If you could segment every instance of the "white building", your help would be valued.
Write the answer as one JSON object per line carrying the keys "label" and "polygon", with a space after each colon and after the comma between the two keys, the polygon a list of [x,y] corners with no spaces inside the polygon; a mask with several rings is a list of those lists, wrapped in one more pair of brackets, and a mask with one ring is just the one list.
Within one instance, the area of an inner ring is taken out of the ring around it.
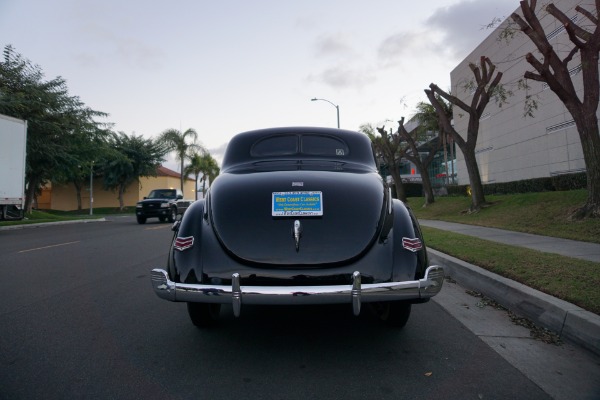
{"label": "white building", "polygon": [[[469,105],[472,94],[467,85],[475,80],[468,63],[479,65],[481,56],[487,56],[503,75],[501,84],[514,94],[507,99],[508,103],[500,107],[491,99],[480,120],[480,129],[476,149],[477,159],[483,183],[515,181],[585,171],[585,165],[579,137],[572,117],[558,97],[542,82],[527,80],[528,89],[519,89],[518,84],[527,70],[534,71],[524,58],[528,51],[539,57],[539,53],[529,38],[520,31],[511,39],[503,40],[498,37],[512,19],[510,17],[496,29],[464,60],[451,73],[451,92]],[[554,49],[562,50],[562,59],[573,46],[561,23],[543,10],[545,2],[538,2],[536,12]],[[590,24],[588,20],[574,9],[578,5],[593,12],[595,8],[594,0],[556,0],[552,2],[576,23]],[[573,80],[579,93],[583,95],[581,64],[578,53],[569,64]],[[456,131],[466,138],[468,115],[455,105],[454,110],[454,123]],[[469,180],[462,152],[457,150],[458,184],[468,184]],[[524,117],[525,99],[527,94],[539,104],[532,117]],[[522,15],[519,7],[516,12]]]}

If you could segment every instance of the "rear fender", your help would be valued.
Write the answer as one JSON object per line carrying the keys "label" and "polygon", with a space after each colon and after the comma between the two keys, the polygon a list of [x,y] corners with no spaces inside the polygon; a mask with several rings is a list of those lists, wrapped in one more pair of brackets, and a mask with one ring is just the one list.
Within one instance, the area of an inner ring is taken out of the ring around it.
{"label": "rear fender", "polygon": [[[205,200],[198,200],[191,204],[184,214],[180,226],[173,239],[169,260],[169,271],[171,275],[171,279],[177,279],[176,282],[196,283],[198,281],[194,275],[202,269],[202,258],[201,253],[203,230],[209,228],[205,212]],[[184,248],[178,248],[174,245],[178,238],[191,246]]]}
{"label": "rear fender", "polygon": [[[419,226],[417,221],[410,209],[401,200],[393,199],[394,217],[394,223],[392,233],[390,239],[393,240],[394,249],[393,260],[394,267],[393,272],[393,279],[396,281],[401,281],[419,279],[423,278],[427,265],[427,257],[425,247]],[[422,248],[416,251],[412,251],[406,248],[403,243],[403,238],[414,239],[419,239],[422,244]]]}

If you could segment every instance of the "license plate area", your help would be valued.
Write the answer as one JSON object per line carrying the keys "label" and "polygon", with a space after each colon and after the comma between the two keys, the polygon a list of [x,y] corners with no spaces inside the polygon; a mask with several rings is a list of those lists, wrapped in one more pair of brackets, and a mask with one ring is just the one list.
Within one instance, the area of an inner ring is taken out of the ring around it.
{"label": "license plate area", "polygon": [[321,191],[295,191],[291,192],[272,192],[272,216],[276,217],[299,216],[323,216],[323,195]]}

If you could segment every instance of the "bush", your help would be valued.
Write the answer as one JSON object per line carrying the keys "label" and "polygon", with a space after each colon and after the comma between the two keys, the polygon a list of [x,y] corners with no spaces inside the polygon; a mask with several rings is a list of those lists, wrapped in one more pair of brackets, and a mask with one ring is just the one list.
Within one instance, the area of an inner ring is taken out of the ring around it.
{"label": "bush", "polygon": [[584,171],[583,173],[558,175],[551,178],[554,184],[555,190],[559,191],[570,190],[583,189],[587,188],[587,175]]}
{"label": "bush", "polygon": [[[587,188],[587,176],[585,172],[579,173],[558,175],[550,177],[529,179],[509,182],[493,183],[483,185],[485,195],[512,194],[537,192],[560,191],[583,189]],[[468,189],[469,185],[451,185],[447,187],[448,195],[453,196],[468,196]]]}
{"label": "bush", "polygon": [[447,191],[449,196],[468,196],[468,192],[467,189],[469,185],[451,185],[447,186]]}
{"label": "bush", "polygon": [[405,189],[406,195],[408,197],[420,197],[424,196],[423,187],[422,183],[414,183],[410,182],[412,183],[405,183],[403,184]]}

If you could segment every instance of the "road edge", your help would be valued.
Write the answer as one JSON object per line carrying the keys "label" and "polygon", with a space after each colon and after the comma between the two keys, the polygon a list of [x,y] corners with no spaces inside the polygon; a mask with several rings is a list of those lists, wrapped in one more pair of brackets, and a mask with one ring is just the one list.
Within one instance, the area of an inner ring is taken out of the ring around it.
{"label": "road edge", "polygon": [[106,222],[106,220],[103,216],[103,218],[96,218],[84,219],[70,220],[50,222],[37,223],[27,224],[20,224],[14,225],[0,226],[0,230],[13,230],[31,228],[37,228],[47,226],[51,226],[60,225],[81,223],[100,222]]}
{"label": "road edge", "polygon": [[578,345],[600,356],[600,316],[585,310],[573,304],[554,297],[461,260],[433,249],[427,248],[431,265],[440,265],[444,267],[446,275],[452,278],[465,288],[479,292],[490,298],[519,315],[526,317],[538,325],[556,333],[562,338]]}

